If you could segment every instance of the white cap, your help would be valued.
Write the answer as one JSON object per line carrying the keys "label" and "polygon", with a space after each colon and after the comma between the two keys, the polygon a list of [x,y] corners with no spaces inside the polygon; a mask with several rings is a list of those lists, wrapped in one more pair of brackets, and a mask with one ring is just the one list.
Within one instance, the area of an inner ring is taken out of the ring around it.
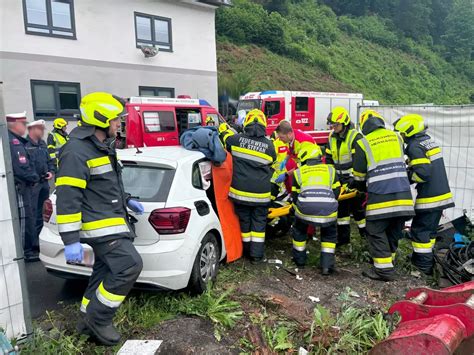
{"label": "white cap", "polygon": [[28,129],[29,128],[37,126],[42,126],[44,128],[46,124],[45,120],[41,119],[40,120],[36,120],[31,122],[27,124]]}
{"label": "white cap", "polygon": [[26,111],[18,113],[11,113],[6,115],[6,118],[7,122],[16,122],[16,121],[21,119],[22,120],[26,119]]}

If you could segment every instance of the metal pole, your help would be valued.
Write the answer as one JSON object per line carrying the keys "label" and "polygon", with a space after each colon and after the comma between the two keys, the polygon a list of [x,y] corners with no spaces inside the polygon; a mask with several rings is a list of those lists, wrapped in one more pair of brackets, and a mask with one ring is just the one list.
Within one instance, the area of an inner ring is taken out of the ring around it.
{"label": "metal pole", "polygon": [[5,166],[5,175],[0,176],[1,179],[6,178],[11,212],[16,251],[16,256],[12,261],[18,263],[18,267],[23,301],[23,310],[26,332],[26,336],[29,337],[32,333],[32,328],[31,317],[28,293],[26,278],[26,271],[23,256],[23,244],[21,239],[20,230],[18,209],[16,197],[16,193],[13,174],[7,126],[5,116],[3,97],[3,82],[0,82],[0,135],[2,138]]}

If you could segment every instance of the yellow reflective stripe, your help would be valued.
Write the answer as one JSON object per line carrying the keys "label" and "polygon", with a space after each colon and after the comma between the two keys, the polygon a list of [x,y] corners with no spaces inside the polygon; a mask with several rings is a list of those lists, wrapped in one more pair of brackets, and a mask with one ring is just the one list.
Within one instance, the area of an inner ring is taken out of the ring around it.
{"label": "yellow reflective stripe", "polygon": [[301,189],[294,186],[292,186],[292,191],[300,193],[301,191]]}
{"label": "yellow reflective stripe", "polygon": [[85,189],[87,185],[87,181],[83,179],[75,178],[76,177],[62,176],[64,177],[59,177],[56,181],[56,186],[71,186],[80,188]]}
{"label": "yellow reflective stripe", "polygon": [[353,175],[356,176],[361,177],[365,177],[366,175],[366,173],[361,173],[354,170],[353,171]]}
{"label": "yellow reflective stripe", "polygon": [[415,171],[412,175],[412,179],[413,181],[419,183],[423,183],[427,181],[424,180],[420,177],[418,175]]}
{"label": "yellow reflective stripe", "polygon": [[446,200],[452,198],[453,196],[451,192],[445,194],[433,197],[426,198],[422,198],[416,199],[416,203],[422,203],[420,204],[427,203],[436,202]]}
{"label": "yellow reflective stripe", "polygon": [[430,239],[430,243],[433,247],[435,245],[436,241],[435,237],[434,239]]}
{"label": "yellow reflective stripe", "polygon": [[333,184],[332,185],[332,189],[335,189],[341,186],[340,182],[338,181]]}
{"label": "yellow reflective stripe", "polygon": [[56,153],[51,153],[49,154],[50,158],[54,158],[52,159],[56,158]]}
{"label": "yellow reflective stripe", "polygon": [[109,156],[103,156],[103,157],[91,159],[87,161],[87,165],[90,169],[91,168],[102,166],[111,163],[110,158]]}
{"label": "yellow reflective stripe", "polygon": [[103,282],[101,282],[99,286],[99,292],[110,301],[122,301],[124,300],[126,296],[122,295],[117,295],[110,292],[105,289],[103,285]]}
{"label": "yellow reflective stripe", "polygon": [[57,148],[53,145],[48,145],[47,148],[51,149],[55,149]]}
{"label": "yellow reflective stripe", "polygon": [[437,154],[441,153],[441,148],[437,147],[439,148],[434,148],[430,150],[429,149],[426,153],[426,155],[429,157],[434,155]]}
{"label": "yellow reflective stripe", "polygon": [[378,264],[388,264],[392,263],[392,257],[386,257],[384,258],[373,258],[373,261]]}
{"label": "yellow reflective stripe", "polygon": [[412,206],[414,201],[410,200],[393,200],[395,201],[390,201],[386,202],[378,203],[367,205],[367,210],[372,210],[390,207],[399,206]]}
{"label": "yellow reflective stripe", "polygon": [[230,192],[234,193],[234,194],[248,197],[259,198],[263,199],[272,197],[271,196],[271,192],[263,193],[253,193],[241,191],[236,189],[232,187],[230,187]]}
{"label": "yellow reflective stripe", "polygon": [[432,249],[432,245],[431,241],[428,243],[424,243],[414,242],[412,241],[411,243],[413,247],[417,248],[426,249]]}
{"label": "yellow reflective stripe", "polygon": [[326,153],[327,154],[332,155],[332,153],[330,149],[328,148],[327,147],[325,151]]}
{"label": "yellow reflective stripe", "polygon": [[249,237],[253,234],[251,232],[247,232],[243,233],[242,231],[241,236],[242,237]]}
{"label": "yellow reflective stripe", "polygon": [[324,248],[330,248],[335,249],[336,247],[336,243],[328,242],[321,242],[321,247]]}
{"label": "yellow reflective stripe", "polygon": [[263,153],[249,149],[244,148],[235,146],[233,146],[232,149],[234,151],[246,154],[255,156],[261,158],[270,162],[273,162],[273,158],[270,156],[264,153]]}
{"label": "yellow reflective stripe", "polygon": [[90,222],[84,223],[83,222],[82,229],[84,231],[88,231],[103,228],[120,225],[126,225],[126,222],[124,218],[120,217],[116,218],[109,218]]}
{"label": "yellow reflective stripe", "polygon": [[301,247],[304,247],[306,245],[306,241],[297,241],[293,239],[292,241],[293,245]]}
{"label": "yellow reflective stripe", "polygon": [[57,222],[58,224],[67,223],[80,222],[82,219],[82,214],[80,211],[79,213],[63,215],[57,215]]}
{"label": "yellow reflective stripe", "polygon": [[252,237],[263,238],[265,238],[265,232],[256,232],[252,231],[251,234]]}
{"label": "yellow reflective stripe", "polygon": [[85,297],[83,297],[81,303],[83,305],[87,307],[88,303],[89,305],[90,300]]}
{"label": "yellow reflective stripe", "polygon": [[427,158],[419,158],[417,159],[412,160],[409,162],[409,166],[419,165],[424,164],[431,164],[431,161]]}

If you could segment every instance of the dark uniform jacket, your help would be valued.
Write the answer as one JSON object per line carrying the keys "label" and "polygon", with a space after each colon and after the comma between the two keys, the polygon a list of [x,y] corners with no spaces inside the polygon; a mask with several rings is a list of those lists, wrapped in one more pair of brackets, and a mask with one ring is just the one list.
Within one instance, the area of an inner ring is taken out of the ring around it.
{"label": "dark uniform jacket", "polygon": [[354,179],[357,188],[362,191],[368,191],[368,199],[366,209],[366,220],[376,220],[399,217],[409,218],[415,215],[412,197],[404,159],[403,140],[398,134],[385,128],[384,123],[380,118],[370,117],[363,127],[364,137],[357,142],[353,168]]}
{"label": "dark uniform jacket", "polygon": [[329,137],[328,147],[326,149],[326,163],[334,165],[335,168],[341,183],[350,183],[352,179],[352,174],[353,158],[358,140],[362,138],[362,134],[357,131],[352,124],[341,134],[331,133]]}
{"label": "dark uniform jacket", "polygon": [[273,170],[271,167],[276,158],[273,142],[265,137],[265,128],[257,123],[253,123],[244,128],[244,134],[238,134],[227,137],[226,142],[227,150],[232,154],[233,162],[233,174],[232,181],[229,193],[229,197],[236,202],[249,205],[265,205],[270,203],[271,199],[271,181]]}
{"label": "dark uniform jacket", "polygon": [[30,158],[30,156],[25,146],[27,142],[26,138],[21,137],[10,131],[9,132],[9,141],[12,161],[12,165],[15,183],[20,192],[26,187],[33,185],[39,181],[39,177],[35,169],[35,167]]}
{"label": "dark uniform jacket", "polygon": [[50,158],[46,144],[43,140],[39,140],[37,144],[28,137],[27,139],[26,148],[37,173],[40,178],[40,180],[45,181],[45,175],[49,172],[54,173],[56,169],[55,168],[54,160]]}
{"label": "dark uniform jacket", "polygon": [[90,243],[98,241],[102,242],[123,237],[134,237],[133,233],[129,223],[126,204],[129,197],[125,194],[121,175],[121,165],[117,158],[115,149],[99,141],[94,134],[96,128],[88,126],[82,126],[74,129],[71,133],[69,142],[62,147],[59,158],[59,166],[56,183],[57,189],[57,217],[58,229],[65,245],[80,241]]}
{"label": "dark uniform jacket", "polygon": [[428,212],[432,210],[443,210],[454,206],[453,196],[450,189],[443,158],[439,145],[428,135],[424,131],[412,137],[408,138],[405,153],[409,159],[409,167],[408,174],[411,182],[416,183],[417,195],[415,203],[415,209],[420,212],[424,211]]}

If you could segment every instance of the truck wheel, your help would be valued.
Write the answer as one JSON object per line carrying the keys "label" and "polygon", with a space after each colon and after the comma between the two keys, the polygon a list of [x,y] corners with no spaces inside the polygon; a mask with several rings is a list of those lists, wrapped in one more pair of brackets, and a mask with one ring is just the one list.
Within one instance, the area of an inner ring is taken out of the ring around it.
{"label": "truck wheel", "polygon": [[215,282],[217,275],[219,266],[220,254],[220,250],[215,236],[211,233],[207,233],[202,240],[200,248],[196,256],[190,278],[189,285],[189,290],[196,295],[205,292],[210,281]]}

